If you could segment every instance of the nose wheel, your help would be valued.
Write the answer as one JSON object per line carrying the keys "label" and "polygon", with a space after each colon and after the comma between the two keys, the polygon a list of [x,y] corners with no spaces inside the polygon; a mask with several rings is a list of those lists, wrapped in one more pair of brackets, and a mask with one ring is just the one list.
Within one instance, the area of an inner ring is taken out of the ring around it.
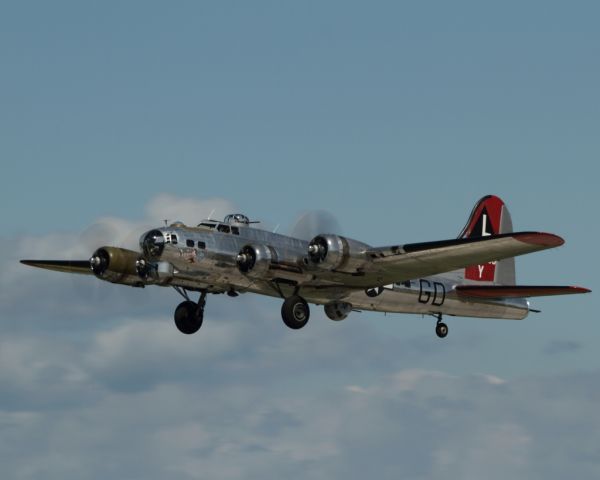
{"label": "nose wheel", "polygon": [[442,314],[437,314],[439,315],[434,315],[438,318],[437,319],[435,330],[436,334],[439,338],[444,338],[447,336],[448,332],[448,326],[444,323],[442,321]]}
{"label": "nose wheel", "polygon": [[303,328],[309,320],[310,314],[310,310],[307,302],[301,297],[297,295],[294,295],[284,300],[281,311],[283,321],[289,328],[297,330]]}

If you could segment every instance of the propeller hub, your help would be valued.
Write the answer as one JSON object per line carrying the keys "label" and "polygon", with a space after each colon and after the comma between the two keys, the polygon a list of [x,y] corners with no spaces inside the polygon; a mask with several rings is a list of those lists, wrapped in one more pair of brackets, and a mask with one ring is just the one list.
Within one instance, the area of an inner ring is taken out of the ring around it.
{"label": "propeller hub", "polygon": [[327,240],[321,236],[316,236],[310,243],[308,249],[308,254],[311,261],[315,263],[319,263],[325,260],[328,252],[328,247]]}
{"label": "propeller hub", "polygon": [[135,265],[136,271],[140,278],[145,279],[149,276],[151,268],[150,264],[143,258],[139,258],[136,262]]}
{"label": "propeller hub", "polygon": [[236,262],[240,270],[244,273],[246,273],[252,269],[255,263],[255,256],[253,251],[249,247],[245,247],[236,257]]}
{"label": "propeller hub", "polygon": [[103,275],[109,267],[110,259],[108,252],[105,249],[101,248],[94,253],[90,259],[90,267],[93,273],[99,276]]}

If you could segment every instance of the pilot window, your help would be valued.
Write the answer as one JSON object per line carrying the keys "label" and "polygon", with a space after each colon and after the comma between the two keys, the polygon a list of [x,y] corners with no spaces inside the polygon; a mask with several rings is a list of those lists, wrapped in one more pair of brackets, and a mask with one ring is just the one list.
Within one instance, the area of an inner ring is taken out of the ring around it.
{"label": "pilot window", "polygon": [[224,233],[230,233],[230,228],[228,225],[220,224],[219,224],[217,228],[218,231]]}
{"label": "pilot window", "polygon": [[178,243],[178,239],[176,234],[172,234],[171,237],[171,243],[175,245],[176,244]]}
{"label": "pilot window", "polygon": [[186,245],[189,247],[194,247],[195,244],[193,240],[189,239],[186,240]]}
{"label": "pilot window", "polygon": [[236,235],[239,235],[239,229],[238,227],[232,226],[231,228],[231,232]]}

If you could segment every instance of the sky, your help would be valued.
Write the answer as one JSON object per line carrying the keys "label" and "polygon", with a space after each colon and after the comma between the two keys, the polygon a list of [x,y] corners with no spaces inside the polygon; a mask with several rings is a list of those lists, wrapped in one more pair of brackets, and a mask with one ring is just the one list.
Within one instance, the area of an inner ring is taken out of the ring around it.
{"label": "sky", "polygon": [[167,219],[194,222],[239,211],[280,232],[291,231],[304,211],[325,210],[337,219],[341,233],[376,246],[452,238],[461,230],[475,202],[485,194],[501,195],[511,212],[515,229],[555,232],[567,240],[563,247],[517,259],[517,277],[520,284],[577,284],[597,291],[600,127],[600,39],[598,2],[446,2],[258,1],[250,2],[0,2],[0,216],[3,222],[0,256],[0,459],[4,478],[25,479],[143,479],[365,478],[598,478],[600,474],[600,368],[597,294],[534,300],[541,312],[521,322],[449,318],[450,335],[442,341],[434,335],[434,319],[411,315],[353,314],[344,322],[332,322],[315,306],[306,329],[291,332],[280,320],[280,300],[246,295],[209,297],[203,328],[190,338],[177,333],[171,316],[180,299],[173,290],[154,288],[140,290],[21,266],[21,258],[87,258],[98,242],[130,245],[144,230]]}

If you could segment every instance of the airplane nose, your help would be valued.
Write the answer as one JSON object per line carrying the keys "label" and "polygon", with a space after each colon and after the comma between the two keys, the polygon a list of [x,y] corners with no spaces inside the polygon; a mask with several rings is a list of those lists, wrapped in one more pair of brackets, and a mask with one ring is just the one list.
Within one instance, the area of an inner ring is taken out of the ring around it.
{"label": "airplane nose", "polygon": [[164,248],[165,243],[165,239],[161,231],[157,230],[151,230],[143,236],[141,243],[142,250],[146,256],[151,257],[157,257],[161,255]]}

